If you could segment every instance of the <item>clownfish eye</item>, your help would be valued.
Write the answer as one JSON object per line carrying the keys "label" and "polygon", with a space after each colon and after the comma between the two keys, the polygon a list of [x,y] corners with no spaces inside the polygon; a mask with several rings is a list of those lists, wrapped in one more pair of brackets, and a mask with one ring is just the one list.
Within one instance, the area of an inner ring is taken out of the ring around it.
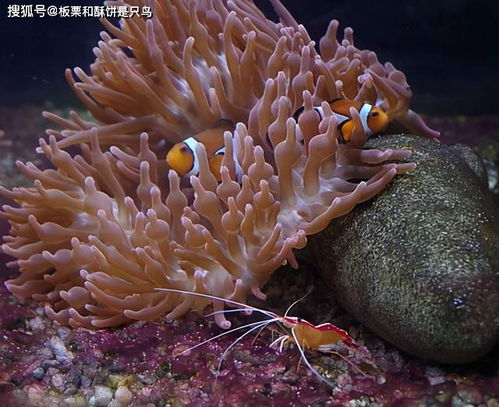
{"label": "clownfish eye", "polygon": [[379,116],[379,112],[375,111],[371,113],[372,118],[373,117],[375,117]]}
{"label": "clownfish eye", "polygon": [[188,151],[188,148],[186,146],[182,146],[180,150],[183,154],[184,153]]}

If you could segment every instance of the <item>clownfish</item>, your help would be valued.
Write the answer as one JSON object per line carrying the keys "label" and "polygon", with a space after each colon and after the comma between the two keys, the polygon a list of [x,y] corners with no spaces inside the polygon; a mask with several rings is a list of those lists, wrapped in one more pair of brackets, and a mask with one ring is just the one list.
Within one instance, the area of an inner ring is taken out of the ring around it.
{"label": "clownfish", "polygon": [[235,127],[233,123],[227,120],[221,120],[216,125],[216,127],[203,131],[176,144],[169,150],[166,157],[166,161],[169,167],[177,172],[180,177],[188,177],[192,175],[198,176],[199,172],[199,158],[196,152],[196,146],[199,142],[204,145],[206,152],[210,169],[219,183],[221,180],[220,170],[225,153],[224,134],[227,131],[233,131]]}
{"label": "clownfish", "polygon": [[[347,143],[351,139],[354,127],[354,121],[351,116],[349,110],[352,107],[358,111],[364,132],[369,136],[381,132],[387,127],[389,119],[388,115],[382,108],[365,103],[351,101],[347,99],[336,99],[329,102],[331,109],[337,120],[339,133],[340,142]],[[313,108],[317,113],[321,120],[325,115],[321,106],[316,106]],[[299,117],[304,110],[303,106],[295,112],[293,117],[297,122]]]}

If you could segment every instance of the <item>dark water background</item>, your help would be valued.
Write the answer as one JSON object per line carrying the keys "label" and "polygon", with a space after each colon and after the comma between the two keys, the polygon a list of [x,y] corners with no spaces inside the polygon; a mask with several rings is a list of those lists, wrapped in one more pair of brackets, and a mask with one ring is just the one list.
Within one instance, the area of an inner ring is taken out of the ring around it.
{"label": "dark water background", "polygon": [[[381,61],[390,61],[407,75],[414,94],[414,109],[433,115],[462,115],[497,114],[499,106],[499,82],[497,76],[499,72],[499,0],[413,0],[409,1],[391,0],[381,1],[331,0],[282,0],[299,22],[305,25],[314,40],[319,41],[332,17],[338,19],[342,27],[353,26],[357,47],[375,50]],[[92,51],[98,40],[102,27],[96,18],[75,18],[67,19],[56,17],[13,19],[7,18],[7,4],[102,5],[100,1],[78,0],[61,0],[29,2],[5,0],[0,6],[0,35],[2,39],[0,57],[0,105],[41,104],[48,101],[60,106],[77,103],[63,78],[64,68],[79,66],[86,70],[94,58]],[[272,9],[266,0],[257,0],[258,4],[271,16]]]}

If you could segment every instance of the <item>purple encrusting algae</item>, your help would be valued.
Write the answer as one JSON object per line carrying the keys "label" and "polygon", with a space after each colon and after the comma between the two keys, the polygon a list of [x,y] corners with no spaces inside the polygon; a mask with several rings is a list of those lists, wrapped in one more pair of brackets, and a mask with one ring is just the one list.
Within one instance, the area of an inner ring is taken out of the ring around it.
{"label": "purple encrusting algae", "polygon": [[[367,345],[380,371],[367,370],[371,375],[363,376],[339,358],[311,352],[309,356],[311,363],[334,384],[333,388],[324,384],[301,363],[297,349],[287,347],[282,353],[269,347],[273,334],[270,329],[264,330],[255,341],[252,334],[238,342],[227,354],[217,375],[221,355],[240,335],[235,332],[181,354],[185,350],[222,332],[212,321],[192,312],[178,322],[140,322],[115,330],[92,331],[62,327],[45,317],[42,310],[29,304],[21,305],[1,287],[0,310],[2,337],[0,368],[3,405],[61,406],[74,405],[145,406],[184,405],[330,405],[347,405],[385,404],[410,405],[423,401],[457,406],[466,404],[494,406],[499,402],[499,378],[463,372],[454,369],[429,365],[403,354],[350,322],[352,332],[358,331],[357,342]],[[275,294],[286,283],[293,295],[314,282],[305,272],[278,272],[279,284],[270,285],[269,293]],[[251,316],[235,315],[231,318],[234,327],[256,320],[256,314]],[[305,298],[296,311],[307,316],[314,301]],[[270,304],[291,301],[285,293],[280,298],[269,299]],[[115,399],[122,394],[132,395],[125,405]],[[348,321],[348,316],[342,316],[339,321]],[[317,298],[323,294],[317,287]],[[363,369],[362,361],[356,360]]]}

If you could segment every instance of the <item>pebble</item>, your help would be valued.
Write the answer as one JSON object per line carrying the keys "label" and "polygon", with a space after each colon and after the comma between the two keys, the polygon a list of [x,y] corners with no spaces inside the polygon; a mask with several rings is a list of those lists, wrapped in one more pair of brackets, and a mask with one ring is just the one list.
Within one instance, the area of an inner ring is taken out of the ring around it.
{"label": "pebble", "polygon": [[68,406],[75,407],[87,407],[88,405],[84,397],[80,395],[76,395],[74,396],[65,398],[64,401]]}
{"label": "pebble", "polygon": [[476,405],[480,404],[483,400],[483,398],[482,394],[480,390],[476,388],[469,388],[467,389],[458,391],[457,396],[458,397],[466,403],[469,404]]}
{"label": "pebble", "polygon": [[60,407],[60,402],[59,397],[55,396],[50,396],[43,399],[41,406],[42,405],[45,407]]}
{"label": "pebble", "polygon": [[54,374],[51,378],[51,383],[52,385],[57,391],[62,392],[64,391],[65,387],[65,375],[60,373],[56,373],[58,374]]}
{"label": "pebble", "polygon": [[37,316],[36,317],[29,320],[28,324],[29,328],[33,331],[40,331],[44,329],[45,329],[45,323],[43,319],[41,317]]}
{"label": "pebble", "polygon": [[31,386],[27,388],[28,401],[27,401],[26,405],[42,405],[41,403],[43,400],[44,393],[40,386],[36,385],[37,386]]}
{"label": "pebble", "polygon": [[120,363],[118,361],[114,361],[113,364],[108,367],[108,370],[111,372],[116,373],[120,373],[125,371],[124,367],[116,363]]}
{"label": "pebble", "polygon": [[74,384],[68,384],[64,390],[63,393],[63,395],[68,396],[76,394],[78,390]]}
{"label": "pebble", "polygon": [[49,341],[49,346],[55,356],[57,361],[63,363],[72,361],[73,357],[73,353],[70,351],[68,351],[63,341],[57,336],[52,336]]}
{"label": "pebble", "polygon": [[54,368],[58,366],[59,364],[59,362],[54,359],[47,359],[49,360],[44,360],[41,365],[41,367],[45,369],[50,368]]}
{"label": "pebble", "polygon": [[460,391],[457,395],[453,396],[451,400],[451,406],[454,407],[473,407],[477,405],[479,404],[472,403],[470,401],[470,399],[467,394],[464,393]]}
{"label": "pebble", "polygon": [[45,375],[45,370],[41,367],[39,367],[33,370],[33,377],[37,380],[42,380]]}
{"label": "pebble", "polygon": [[89,407],[106,407],[111,401],[113,397],[112,391],[109,387],[101,385],[96,385],[94,389],[94,394],[89,400]]}
{"label": "pebble", "polygon": [[51,350],[47,347],[42,347],[36,351],[37,360],[38,359],[40,359],[49,360],[53,358],[53,354]]}
{"label": "pebble", "polygon": [[125,386],[119,386],[116,390],[114,397],[115,400],[122,405],[128,405],[132,399],[133,396],[130,390]]}
{"label": "pebble", "polygon": [[13,400],[19,405],[27,405],[28,401],[28,393],[24,390],[17,388],[12,391]]}
{"label": "pebble", "polygon": [[153,377],[146,375],[142,374],[138,374],[137,377],[139,380],[141,382],[146,385],[149,385],[155,382],[155,380]]}
{"label": "pebble", "polygon": [[103,384],[107,386],[112,388],[116,388],[121,385],[124,379],[122,375],[110,374],[109,373],[104,383]]}
{"label": "pebble", "polygon": [[63,341],[65,341],[68,337],[72,331],[69,328],[65,327],[59,327],[57,330],[57,334],[59,338]]}
{"label": "pebble", "polygon": [[446,381],[445,372],[442,370],[436,367],[428,367],[426,370],[425,374],[429,383],[433,386],[434,385],[440,384]]}
{"label": "pebble", "polygon": [[84,375],[81,375],[79,378],[80,388],[88,388],[90,387],[92,383],[92,379]]}

